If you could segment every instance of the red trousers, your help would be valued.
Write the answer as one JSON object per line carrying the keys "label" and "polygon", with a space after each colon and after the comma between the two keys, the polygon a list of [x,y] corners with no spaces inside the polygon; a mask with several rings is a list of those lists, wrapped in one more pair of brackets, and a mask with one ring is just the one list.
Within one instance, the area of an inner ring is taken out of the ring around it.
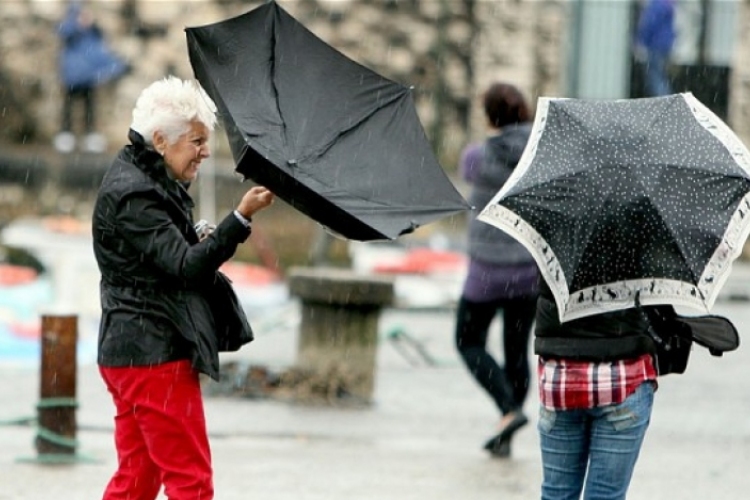
{"label": "red trousers", "polygon": [[146,367],[100,367],[100,373],[113,397],[116,408],[115,425],[115,441],[118,458],[118,468],[108,485],[103,500],[155,500],[162,484],[169,500],[210,500],[214,497],[211,458],[198,373],[191,366],[188,360]]}

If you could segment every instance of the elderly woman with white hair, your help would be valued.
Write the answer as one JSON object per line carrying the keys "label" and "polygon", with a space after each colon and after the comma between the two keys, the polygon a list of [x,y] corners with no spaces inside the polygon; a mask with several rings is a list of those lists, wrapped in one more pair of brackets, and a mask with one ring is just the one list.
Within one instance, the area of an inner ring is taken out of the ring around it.
{"label": "elderly woman with white hair", "polygon": [[136,102],[127,145],[119,153],[106,174],[98,194],[93,219],[94,250],[101,274],[101,319],[98,344],[98,368],[116,406],[115,439],[119,467],[107,486],[103,499],[155,499],[162,485],[169,500],[213,498],[212,466],[199,381],[199,372],[218,379],[218,351],[235,350],[252,339],[252,332],[230,284],[218,270],[250,235],[251,216],[273,203],[274,195],[259,185],[248,190],[232,213],[228,214],[205,239],[196,232],[192,215],[193,202],[186,190],[196,177],[202,161],[210,156],[209,137],[216,124],[216,106],[197,82],[168,77],[145,88]]}

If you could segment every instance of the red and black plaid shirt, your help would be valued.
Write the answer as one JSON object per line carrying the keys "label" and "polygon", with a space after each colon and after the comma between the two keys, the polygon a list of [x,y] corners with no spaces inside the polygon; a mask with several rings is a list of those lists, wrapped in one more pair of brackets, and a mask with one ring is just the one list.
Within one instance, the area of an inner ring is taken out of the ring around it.
{"label": "red and black plaid shirt", "polygon": [[656,381],[657,374],[651,355],[645,354],[637,358],[611,362],[602,362],[598,363],[582,361],[559,360],[539,358],[538,369],[540,403],[548,409],[555,410],[588,409],[622,402],[645,381]]}

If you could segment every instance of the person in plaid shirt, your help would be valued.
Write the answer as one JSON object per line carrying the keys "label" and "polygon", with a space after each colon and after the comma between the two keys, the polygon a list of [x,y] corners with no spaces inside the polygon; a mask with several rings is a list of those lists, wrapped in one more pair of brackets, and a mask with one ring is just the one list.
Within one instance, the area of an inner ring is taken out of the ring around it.
{"label": "person in plaid shirt", "polygon": [[578,499],[584,490],[584,499],[625,499],[632,475],[650,419],[657,378],[653,355],[654,343],[648,332],[648,321],[643,313],[634,308],[577,319],[561,324],[552,294],[546,283],[542,283],[541,292],[537,307],[534,350],[539,357],[538,370],[540,409],[538,426],[543,466],[542,500]]}

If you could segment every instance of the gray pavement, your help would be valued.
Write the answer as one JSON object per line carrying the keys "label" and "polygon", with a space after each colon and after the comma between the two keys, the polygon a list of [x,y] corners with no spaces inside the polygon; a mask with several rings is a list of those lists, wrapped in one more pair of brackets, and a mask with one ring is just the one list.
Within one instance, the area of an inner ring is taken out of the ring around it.
{"label": "gray pavement", "polygon": [[[539,498],[541,470],[535,427],[537,397],[532,389],[526,409],[533,423],[517,434],[511,460],[490,459],[480,447],[499,420],[491,403],[469,377],[454,352],[452,341],[453,317],[451,311],[416,312],[390,309],[381,317],[375,401],[371,407],[355,409],[299,406],[273,400],[207,397],[205,401],[215,468],[216,499],[225,500],[256,498],[280,500],[418,499],[513,500]],[[750,364],[750,350],[743,346],[736,352],[714,359],[703,348],[694,348],[687,374],[662,377],[651,424],[628,496],[631,500],[690,499],[738,499],[750,497],[750,381],[746,375]],[[0,372],[0,454],[0,500],[98,499],[115,465],[111,403],[93,364],[81,364],[78,373],[78,412],[80,452],[96,461],[56,467],[18,461],[34,457],[33,428],[6,422],[33,415],[39,392],[38,366],[1,363]],[[295,327],[258,332],[258,339],[239,353],[224,357],[274,367],[293,365],[296,347]],[[742,335],[750,328],[750,265],[737,266],[713,312],[731,317]],[[386,337],[397,326],[421,341],[438,365],[431,366],[402,355]],[[497,324],[492,333],[491,346],[499,346]]]}

